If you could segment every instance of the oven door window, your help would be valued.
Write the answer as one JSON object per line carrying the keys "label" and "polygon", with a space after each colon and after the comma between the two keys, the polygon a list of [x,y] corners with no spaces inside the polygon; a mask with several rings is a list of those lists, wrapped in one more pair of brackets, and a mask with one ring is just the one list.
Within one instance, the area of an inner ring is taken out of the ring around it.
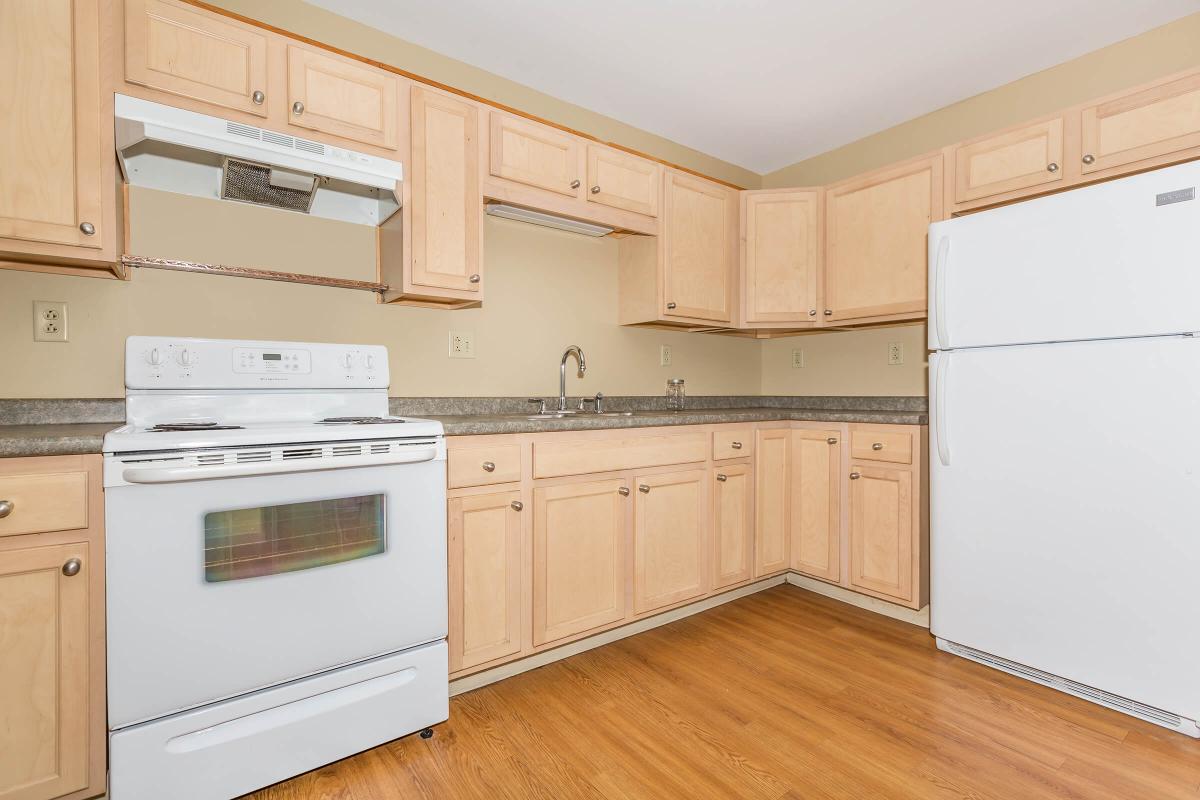
{"label": "oven door window", "polygon": [[359,559],[382,553],[385,549],[385,499],[383,493],[363,496],[211,512],[204,516],[204,566],[206,582],[222,582],[308,569]]}

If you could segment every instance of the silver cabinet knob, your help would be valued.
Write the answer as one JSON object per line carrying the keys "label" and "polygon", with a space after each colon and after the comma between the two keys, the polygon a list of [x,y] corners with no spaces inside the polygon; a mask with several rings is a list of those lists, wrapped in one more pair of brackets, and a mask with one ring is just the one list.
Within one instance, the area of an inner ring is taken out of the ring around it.
{"label": "silver cabinet knob", "polygon": [[95,232],[95,228],[93,224],[85,221],[80,224],[79,228],[82,233],[88,236],[92,236]]}
{"label": "silver cabinet knob", "polygon": [[469,283],[476,284],[480,283],[481,278],[480,274],[476,273],[469,276]]}
{"label": "silver cabinet knob", "polygon": [[1048,172],[1053,173],[1057,172],[1059,168],[1058,164],[1054,162],[1050,162],[1046,168]]}
{"label": "silver cabinet knob", "polygon": [[668,310],[672,310],[676,309],[677,305],[677,304],[673,302],[669,302],[665,305]]}
{"label": "silver cabinet knob", "polygon": [[593,185],[590,190],[592,194],[596,194],[600,193],[601,189],[599,185]]}
{"label": "silver cabinet knob", "polygon": [[828,444],[832,445],[837,444],[838,440],[838,439],[834,437],[830,437],[826,440]]}
{"label": "silver cabinet knob", "polygon": [[297,100],[292,104],[292,110],[295,115],[301,115],[304,111],[305,107],[303,103]]}
{"label": "silver cabinet knob", "polygon": [[623,486],[618,489],[618,493],[622,496],[629,496],[630,492],[628,487]]}
{"label": "silver cabinet knob", "polygon": [[638,491],[644,494],[649,494],[651,490],[651,487],[644,484],[638,485]]}
{"label": "silver cabinet knob", "polygon": [[883,443],[876,442],[871,445],[872,450],[877,451],[881,451],[884,447]]}
{"label": "silver cabinet knob", "polygon": [[9,500],[0,500],[0,519],[8,517],[15,509],[15,504]]}
{"label": "silver cabinet knob", "polygon": [[810,309],[809,314],[809,316],[816,316],[817,314],[817,310],[815,309]]}
{"label": "silver cabinet knob", "polygon": [[579,188],[581,184],[580,180],[576,179],[571,181],[570,188],[575,189]]}
{"label": "silver cabinet knob", "polygon": [[723,474],[717,474],[716,476],[716,480],[720,482],[724,482],[728,480],[727,475]]}
{"label": "silver cabinet knob", "polygon": [[495,471],[497,465],[490,461],[486,461],[482,463],[482,469],[486,472],[490,473]]}
{"label": "silver cabinet knob", "polygon": [[260,90],[256,90],[252,92],[251,98],[252,102],[256,105],[262,105],[265,100],[265,94]]}
{"label": "silver cabinet knob", "polygon": [[81,571],[82,565],[82,561],[78,558],[71,558],[64,563],[61,569],[63,575],[70,577],[77,575]]}
{"label": "silver cabinet knob", "polygon": [[523,510],[523,504],[520,500],[515,500],[510,503],[511,508],[515,511],[519,512]]}
{"label": "silver cabinet knob", "polygon": [[861,477],[860,473],[856,472],[852,472],[848,477],[852,480],[856,480],[860,478]]}
{"label": "silver cabinet knob", "polygon": [[1090,154],[1085,154],[1082,158],[1082,164],[1089,165],[1094,163],[1095,159],[1094,155],[1089,153]]}
{"label": "silver cabinet knob", "polygon": [[824,313],[824,316],[832,316],[833,313],[831,309],[825,309],[823,313]]}
{"label": "silver cabinet knob", "polygon": [[740,450],[743,446],[741,442],[737,441],[733,441],[731,444],[731,448],[736,450]]}

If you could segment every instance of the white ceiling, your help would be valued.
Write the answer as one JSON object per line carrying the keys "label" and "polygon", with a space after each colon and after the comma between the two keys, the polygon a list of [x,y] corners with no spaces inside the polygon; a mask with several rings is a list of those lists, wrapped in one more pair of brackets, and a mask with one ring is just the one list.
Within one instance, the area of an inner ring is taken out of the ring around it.
{"label": "white ceiling", "polygon": [[762,174],[774,170],[1200,10],[1200,0],[844,0],[840,2],[796,0],[308,0],[314,4],[467,63]]}

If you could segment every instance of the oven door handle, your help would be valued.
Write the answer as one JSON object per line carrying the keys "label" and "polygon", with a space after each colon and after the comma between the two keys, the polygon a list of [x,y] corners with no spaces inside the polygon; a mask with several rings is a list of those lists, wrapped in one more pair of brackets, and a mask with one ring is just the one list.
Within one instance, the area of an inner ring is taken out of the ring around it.
{"label": "oven door handle", "polygon": [[168,467],[131,467],[123,470],[122,477],[127,483],[152,484],[303,472],[426,462],[436,459],[438,451],[436,446],[414,448],[402,452],[377,455],[333,457],[208,466]]}

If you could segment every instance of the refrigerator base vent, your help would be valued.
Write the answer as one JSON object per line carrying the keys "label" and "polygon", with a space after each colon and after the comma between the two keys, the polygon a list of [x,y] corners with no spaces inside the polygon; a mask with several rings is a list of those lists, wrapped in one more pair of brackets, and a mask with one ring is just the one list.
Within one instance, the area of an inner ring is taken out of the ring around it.
{"label": "refrigerator base vent", "polygon": [[1170,729],[1195,738],[1200,738],[1200,726],[1193,720],[1047,672],[937,637],[936,641],[939,649],[963,657],[1008,673]]}

